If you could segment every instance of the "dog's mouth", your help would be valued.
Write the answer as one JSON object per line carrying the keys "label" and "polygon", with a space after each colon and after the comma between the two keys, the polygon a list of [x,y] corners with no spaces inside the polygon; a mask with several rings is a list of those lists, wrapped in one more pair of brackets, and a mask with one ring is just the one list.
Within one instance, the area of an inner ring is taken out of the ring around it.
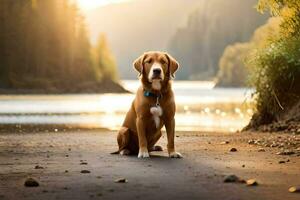
{"label": "dog's mouth", "polygon": [[154,80],[158,80],[162,81],[163,80],[161,76],[159,75],[153,75],[151,78],[152,82]]}
{"label": "dog's mouth", "polygon": [[154,63],[152,66],[148,75],[148,78],[149,82],[153,82],[162,81],[164,78],[163,70],[161,66],[162,65],[158,63]]}

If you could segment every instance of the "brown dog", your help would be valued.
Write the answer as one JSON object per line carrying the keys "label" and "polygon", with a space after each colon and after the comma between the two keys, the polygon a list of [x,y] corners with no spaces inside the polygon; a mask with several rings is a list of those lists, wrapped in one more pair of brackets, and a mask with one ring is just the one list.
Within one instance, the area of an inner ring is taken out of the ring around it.
{"label": "brown dog", "polygon": [[134,67],[140,74],[142,86],[138,90],[135,98],[120,130],[117,139],[119,147],[118,153],[122,155],[134,154],[138,154],[138,158],[145,158],[149,157],[149,151],[160,151],[163,149],[159,146],[154,146],[161,136],[161,128],[165,126],[167,134],[168,145],[167,146],[169,157],[174,158],[182,158],[181,154],[175,151],[174,143],[175,125],[175,106],[174,95],[171,86],[171,80],[179,67],[179,65],[176,60],[166,53],[160,52],[147,52],[134,61]]}

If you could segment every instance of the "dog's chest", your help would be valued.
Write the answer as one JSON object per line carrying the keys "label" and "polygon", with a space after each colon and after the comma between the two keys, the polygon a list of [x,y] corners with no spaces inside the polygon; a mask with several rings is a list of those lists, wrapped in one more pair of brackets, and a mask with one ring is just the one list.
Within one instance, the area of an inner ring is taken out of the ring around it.
{"label": "dog's chest", "polygon": [[155,123],[156,128],[158,128],[160,125],[160,117],[162,116],[163,112],[163,111],[160,105],[158,105],[151,107],[150,110],[151,115],[152,113],[153,119]]}

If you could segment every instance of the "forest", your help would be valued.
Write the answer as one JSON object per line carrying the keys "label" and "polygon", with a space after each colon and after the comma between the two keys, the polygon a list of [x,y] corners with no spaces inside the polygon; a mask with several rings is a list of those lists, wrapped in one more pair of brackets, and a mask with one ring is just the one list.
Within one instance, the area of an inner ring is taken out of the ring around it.
{"label": "forest", "polygon": [[0,3],[0,72],[0,90],[4,92],[13,92],[15,88],[19,92],[51,92],[56,93],[69,92],[100,92],[109,91],[122,92],[123,90],[115,81],[119,78],[116,69],[116,64],[108,46],[105,35],[101,35],[96,46],[91,45],[89,39],[89,35],[84,18],[79,9],[73,1],[65,0],[1,0]]}
{"label": "forest", "polygon": [[225,1],[223,0],[211,0],[209,1],[200,1],[202,2],[195,11],[190,14],[186,26],[179,28],[170,40],[168,48],[171,53],[180,60],[181,64],[186,67],[185,74],[179,74],[178,78],[182,79],[207,80],[214,78],[218,71],[219,61],[222,56],[223,52],[228,45],[238,42],[245,42],[249,40],[255,29],[266,22],[268,15],[262,15],[256,12],[254,7],[257,1],[253,0],[242,1],[238,0]]}

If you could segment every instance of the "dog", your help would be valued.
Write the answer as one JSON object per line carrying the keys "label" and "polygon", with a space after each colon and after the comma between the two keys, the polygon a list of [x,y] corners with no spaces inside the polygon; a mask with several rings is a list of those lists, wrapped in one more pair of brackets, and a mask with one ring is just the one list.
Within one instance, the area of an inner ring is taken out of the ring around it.
{"label": "dog", "polygon": [[126,115],[124,122],[118,133],[117,139],[119,150],[116,152],[122,155],[129,155],[131,154],[138,155],[138,158],[148,158],[151,151],[162,151],[162,147],[155,145],[162,135],[161,130],[164,125],[167,133],[167,149],[170,158],[183,158],[180,153],[175,151],[174,141],[175,129],[175,121],[174,117],[176,108],[174,98],[174,94],[171,85],[171,81],[175,76],[175,72],[179,69],[179,64],[173,57],[166,53],[157,51],[152,51],[145,53],[135,60],[133,64],[134,68],[139,74],[141,85],[138,90],[130,108]]}

